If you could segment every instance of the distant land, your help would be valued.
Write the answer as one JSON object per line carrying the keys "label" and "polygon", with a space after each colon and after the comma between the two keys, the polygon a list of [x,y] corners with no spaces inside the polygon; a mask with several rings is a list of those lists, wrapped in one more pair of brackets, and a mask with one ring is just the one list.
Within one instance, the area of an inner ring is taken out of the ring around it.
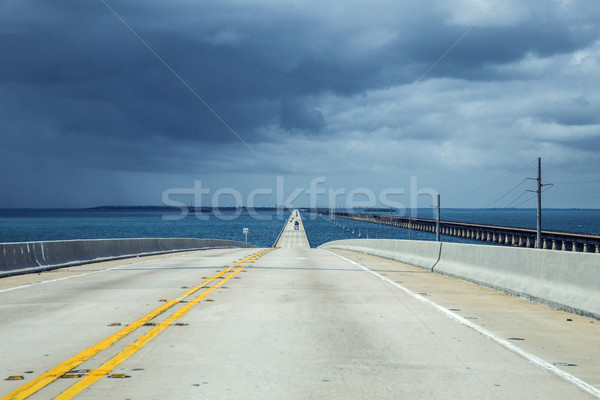
{"label": "distant land", "polygon": [[[298,209],[302,211],[326,211],[331,209],[327,207],[319,207],[312,209],[309,207],[270,207],[210,207],[206,206],[200,207],[194,207],[188,206],[187,208],[192,212],[196,211],[201,212],[211,212],[216,209],[221,210],[229,210],[233,211],[240,210],[246,210],[250,209],[254,211],[276,211]],[[114,206],[106,205],[103,206],[79,208],[85,210],[142,210],[157,211],[180,210],[180,207],[163,206],[155,205],[131,206]],[[479,208],[467,207],[463,208],[457,207],[442,207],[442,209],[451,210],[482,210],[497,211],[520,210],[535,210],[535,207],[519,208],[514,207],[508,208]],[[376,213],[390,213],[390,208],[371,207],[371,208],[358,208],[353,209],[361,212]],[[600,208],[582,208],[578,207],[566,208],[560,208],[544,207],[543,210],[566,210],[600,210]],[[340,207],[336,207],[331,211],[343,211],[350,212],[354,210],[350,207],[346,208]],[[418,210],[423,209],[429,210],[432,208],[423,207],[419,208],[413,208]],[[392,209],[392,213],[397,213],[399,209]]]}
{"label": "distant land", "polygon": [[[116,211],[114,210],[123,211],[138,211],[142,210],[153,211],[180,211],[182,207],[160,206],[147,205],[145,206],[104,206],[84,208],[86,210],[101,210]],[[225,211],[230,211],[247,210],[250,208],[243,206],[245,207],[190,207],[192,206],[186,208],[191,212],[213,212],[214,210]],[[272,207],[252,207],[252,211],[280,211],[282,208]],[[285,210],[290,210],[292,209],[285,208]]]}

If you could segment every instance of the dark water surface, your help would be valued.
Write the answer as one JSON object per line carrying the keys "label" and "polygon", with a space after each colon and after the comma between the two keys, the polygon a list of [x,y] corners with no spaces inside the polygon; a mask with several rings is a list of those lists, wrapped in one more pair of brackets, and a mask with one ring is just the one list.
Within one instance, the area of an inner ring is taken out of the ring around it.
{"label": "dark water surface", "polygon": [[[225,211],[221,214],[205,214],[200,217],[191,213],[184,217],[177,211],[141,209],[0,209],[0,242],[44,241],[51,240],[114,238],[171,237],[215,238],[244,241],[243,228],[249,228],[248,241],[260,247],[271,247],[275,241],[289,214],[272,211],[243,212]],[[495,225],[536,228],[536,211],[532,209],[441,209],[441,220],[479,223]],[[579,209],[561,210],[552,209],[543,211],[543,228],[549,230],[591,233],[600,233],[600,210]],[[365,223],[351,225],[343,228],[334,224],[322,217],[302,212],[306,232],[311,246],[315,247],[328,241],[348,238],[367,237],[367,227]],[[368,225],[368,237],[390,238],[390,226]],[[433,219],[433,209],[419,209],[412,212],[413,217]],[[412,238],[419,240],[434,240],[434,233],[412,231]],[[395,227],[392,232],[392,238],[407,239],[409,231]],[[444,235],[441,240],[457,242],[481,243]]]}

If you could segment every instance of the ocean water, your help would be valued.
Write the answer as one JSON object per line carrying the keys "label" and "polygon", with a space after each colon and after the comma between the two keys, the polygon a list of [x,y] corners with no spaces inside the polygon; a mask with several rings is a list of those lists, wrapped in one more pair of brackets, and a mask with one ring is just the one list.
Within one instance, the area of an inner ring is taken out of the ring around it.
{"label": "ocean water", "polygon": [[84,239],[164,237],[181,238],[213,238],[244,241],[243,227],[249,229],[247,241],[261,247],[270,247],[276,239],[287,217],[273,212],[258,212],[252,216],[247,213],[238,215],[233,212],[224,212],[218,219],[215,215],[203,214],[204,220],[192,213],[182,218],[179,211],[115,209],[88,209],[84,210],[62,209],[41,210],[43,209],[11,210],[2,209],[0,213],[0,242],[15,242]]}
{"label": "ocean water", "polygon": [[[441,209],[440,214],[441,220],[536,229],[537,223],[537,209]],[[600,209],[544,209],[542,213],[542,229],[547,230],[581,233],[600,234]],[[367,234],[364,222],[359,232],[357,222],[350,224],[350,233],[344,223],[344,229],[334,225],[337,230],[344,231],[338,233],[330,232],[326,227],[331,222],[325,222],[323,218],[318,218],[322,220],[304,224],[311,246],[317,245],[327,241],[345,238],[356,238],[360,232],[361,237],[365,238]],[[394,227],[390,236],[390,226],[379,226],[379,238],[409,239],[409,230]],[[435,220],[435,209],[412,209],[411,217]],[[435,240],[435,233],[411,230],[411,236],[412,240]],[[447,242],[483,244],[482,242],[453,236],[441,235],[441,240]],[[375,224],[369,224],[368,237],[375,238],[377,234]],[[408,216],[407,211],[399,215]]]}
{"label": "ocean water", "polygon": [[[222,215],[204,214],[205,220],[191,213],[183,218],[179,212],[149,209],[25,209],[0,209],[0,242],[11,242],[111,238],[172,237],[214,238],[244,241],[243,228],[249,228],[248,241],[260,247],[269,247],[273,245],[289,214],[270,211],[258,211],[252,215],[245,211],[238,214],[226,210]],[[365,223],[339,226],[320,216],[302,212],[306,232],[311,246],[315,247],[327,241],[359,237],[366,238],[390,238],[390,226],[369,224],[368,231]],[[441,209],[441,220],[481,223],[495,225],[536,228],[536,209],[501,210],[487,209]],[[543,229],[600,234],[600,210],[552,210],[543,211]],[[433,233],[412,231],[412,240],[436,240]],[[413,217],[433,219],[434,215],[431,209],[413,210]],[[408,239],[408,230],[393,227],[391,236],[396,239]],[[470,243],[482,243],[465,239],[442,235],[442,241]]]}

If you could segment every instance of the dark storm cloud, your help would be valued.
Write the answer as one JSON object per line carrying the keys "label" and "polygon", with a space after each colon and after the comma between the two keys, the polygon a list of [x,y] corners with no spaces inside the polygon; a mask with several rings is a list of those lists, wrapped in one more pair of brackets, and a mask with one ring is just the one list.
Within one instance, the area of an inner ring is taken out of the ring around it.
{"label": "dark storm cloud", "polygon": [[[594,22],[597,17],[595,12],[586,18],[588,24],[578,21],[581,25],[573,25],[573,21],[564,19],[559,15],[550,13],[535,21],[529,20],[510,26],[478,26],[460,41],[435,69],[431,72],[430,77],[452,77],[469,80],[501,80],[514,78],[509,75],[499,74],[494,67],[518,61],[529,55],[544,57],[569,53],[585,47],[598,40],[600,29]],[[394,62],[397,67],[405,66],[414,74],[407,76],[409,81],[415,79],[417,73],[424,71],[453,45],[466,30],[465,26],[445,26],[441,19],[433,20],[420,21],[419,26],[405,32],[408,37],[396,42],[388,55],[382,59]],[[410,60],[407,66],[406,60]]]}
{"label": "dark storm cloud", "polygon": [[[240,168],[244,170],[301,171],[306,159],[294,154],[317,155],[335,171],[348,167],[331,162],[332,154],[316,151],[315,138],[323,138],[346,150],[396,102],[407,90],[483,14],[482,3],[465,0],[446,2],[436,1],[345,2],[107,1],[111,8],[251,147],[266,156]],[[57,172],[83,165],[101,170],[164,172],[209,171],[213,168],[235,168],[234,155],[253,156],[236,137],[101,1],[78,1],[0,0],[0,112],[5,166],[15,157],[58,161]],[[538,130],[534,123],[551,123],[561,127],[598,125],[598,98],[579,83],[594,75],[593,49],[600,37],[599,10],[590,2],[535,1],[526,4],[504,0],[485,18],[438,64],[411,95],[389,113],[354,151],[364,151],[378,162],[395,161],[397,149],[420,144],[431,147],[436,140],[445,143],[442,152],[457,151],[476,155],[487,141],[479,137],[481,131],[521,141],[523,135],[510,130],[516,125]],[[579,77],[563,73],[568,58],[579,52],[589,68]],[[544,88],[551,85],[570,88],[563,99],[550,98]],[[564,130],[555,137],[544,137],[545,142],[564,144]],[[281,156],[290,164],[283,168],[265,160]],[[504,159],[499,145],[488,158]],[[582,145],[595,132],[581,133]],[[501,115],[490,115],[497,102]],[[299,148],[288,153],[290,143]],[[375,152],[374,146],[390,146]]]}
{"label": "dark storm cloud", "polygon": [[595,125],[600,124],[600,115],[596,107],[584,97],[582,96],[576,98],[570,99],[560,102],[546,102],[542,105],[539,116],[542,121],[549,122],[553,122],[561,125],[574,126]]}
{"label": "dark storm cloud", "polygon": [[[279,120],[280,127],[318,131],[326,125],[321,114],[300,107],[293,111],[289,104],[297,97],[333,92],[344,96],[412,81],[458,37],[465,28],[444,25],[441,13],[428,13],[421,7],[409,18],[401,18],[403,26],[383,26],[396,33],[396,37],[379,47],[370,48],[368,43],[352,45],[353,38],[368,29],[360,19],[330,26],[328,18],[305,10],[298,15],[275,8],[270,16],[266,4],[261,13],[245,15],[262,7],[238,4],[231,10],[227,4],[175,3],[115,2],[112,6],[192,88],[250,142],[263,138],[260,129]],[[99,2],[25,2],[14,8],[9,2],[3,7],[13,20],[0,37],[0,46],[9,56],[0,69],[1,81],[37,86],[39,91],[22,100],[30,104],[22,111],[45,119],[61,133],[119,136],[136,140],[155,136],[211,142],[236,140],[218,120]],[[486,66],[516,61],[529,53],[544,55],[570,51],[586,45],[595,37],[593,28],[581,33],[551,16],[535,25],[528,21],[515,27],[482,27],[462,41],[431,76],[484,78]],[[356,12],[366,11],[366,7],[358,5]],[[23,87],[12,87],[22,96]]]}
{"label": "dark storm cloud", "polygon": [[323,130],[326,126],[325,121],[321,112],[317,110],[311,110],[307,105],[295,98],[286,98],[282,100],[281,111],[281,127],[286,130],[291,131],[297,130],[309,133],[317,133]]}

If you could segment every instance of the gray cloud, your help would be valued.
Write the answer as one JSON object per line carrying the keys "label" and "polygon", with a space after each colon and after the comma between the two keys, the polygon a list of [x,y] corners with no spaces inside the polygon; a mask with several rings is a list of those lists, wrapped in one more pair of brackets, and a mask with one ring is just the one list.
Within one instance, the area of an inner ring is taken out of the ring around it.
{"label": "gray cloud", "polygon": [[309,133],[317,133],[322,131],[326,126],[326,124],[322,113],[316,109],[311,109],[297,98],[286,98],[282,100],[281,109],[281,128],[290,131],[300,130]]}
{"label": "gray cloud", "polygon": [[[482,14],[481,3],[462,0],[454,3],[426,1],[362,3],[306,2],[295,4],[264,2],[107,2],[193,90],[262,157],[257,159],[101,2],[21,0],[0,2],[0,117],[4,150],[3,169],[8,171],[17,159],[56,175],[84,166],[101,171],[147,173],[149,181],[154,173],[211,175],[215,173],[298,174],[307,171],[342,176],[370,166],[377,175],[381,171],[435,175],[434,171],[463,171],[491,166],[501,173],[512,163],[542,155],[551,158],[570,151],[585,152],[585,165],[600,166],[598,158],[587,154],[600,136],[598,84],[600,77],[600,11],[590,1],[537,1],[526,3],[504,0],[415,88],[410,87]],[[36,182],[35,173],[19,174],[18,169],[4,184],[20,188]],[[403,99],[358,146],[352,145],[399,99]],[[451,179],[440,172],[440,183]],[[349,157],[339,158],[353,146]]]}

